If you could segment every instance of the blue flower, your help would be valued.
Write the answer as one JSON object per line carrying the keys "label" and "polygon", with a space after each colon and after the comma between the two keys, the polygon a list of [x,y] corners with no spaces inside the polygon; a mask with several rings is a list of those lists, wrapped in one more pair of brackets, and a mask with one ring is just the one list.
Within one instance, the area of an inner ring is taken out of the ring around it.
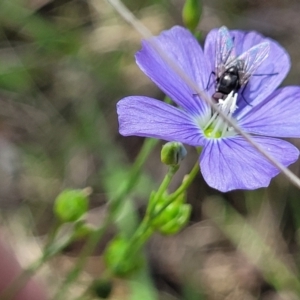
{"label": "blue flower", "polygon": [[[125,136],[136,136],[151,137],[171,141],[175,141],[203,148],[199,161],[202,174],[208,185],[223,192],[238,189],[254,189],[268,186],[271,179],[279,173],[278,169],[274,166],[248,142],[225,123],[219,115],[186,84],[183,80],[158,54],[153,48],[148,40],[143,40],[142,48],[136,55],[136,61],[141,70],[167,95],[176,103],[176,107],[155,99],[143,96],[131,96],[118,101],[117,110],[119,118],[119,132]],[[237,56],[245,52],[253,46],[263,42],[269,42],[269,52],[267,57],[257,69],[248,82],[238,93],[230,93],[226,99],[219,100],[219,108],[226,114],[232,117],[234,121],[272,156],[286,167],[297,160],[299,153],[298,149],[291,144],[278,138],[295,137],[300,137],[300,87],[291,87],[276,89],[288,73],[290,66],[290,62],[288,54],[278,43],[255,32],[245,32],[233,29],[230,34],[234,42],[235,52]],[[201,90],[207,90],[208,95],[212,96],[215,91],[215,84],[209,84],[212,74],[215,70],[217,29],[211,31],[207,36],[203,50],[190,32],[182,27],[176,26],[153,38],[163,51],[198,85]],[[263,74],[274,74],[272,75],[256,76]]]}

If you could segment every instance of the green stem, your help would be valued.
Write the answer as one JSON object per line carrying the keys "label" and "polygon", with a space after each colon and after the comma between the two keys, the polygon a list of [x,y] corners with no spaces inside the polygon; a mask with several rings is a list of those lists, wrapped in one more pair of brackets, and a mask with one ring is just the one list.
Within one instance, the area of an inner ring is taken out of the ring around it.
{"label": "green stem", "polygon": [[[130,244],[127,251],[125,251],[126,257],[134,255],[143,245],[149,238],[153,233],[151,230],[151,226],[152,220],[161,214],[172,202],[176,200],[178,196],[184,192],[190,185],[199,171],[199,162],[197,161],[190,173],[186,178],[178,189],[168,197],[168,200],[164,206],[158,211],[153,215],[150,211],[144,218],[140,225],[137,229],[135,233],[130,240]],[[168,172],[155,195],[155,200],[161,197],[168,187],[173,177],[178,168],[170,167]]]}
{"label": "green stem", "polygon": [[163,193],[164,194],[168,187],[170,183],[178,168],[171,166],[170,168],[169,166],[168,172],[164,178],[160,186],[155,195],[155,198],[156,200],[162,197]]}
{"label": "green stem", "polygon": [[198,174],[199,170],[199,164],[197,161],[190,173],[186,178],[181,185],[174,193],[170,194],[164,206],[153,215],[150,215],[150,219],[152,220],[159,216],[162,212],[186,190],[190,185],[193,181],[196,175]]}
{"label": "green stem", "polygon": [[93,232],[84,247],[79,256],[76,264],[73,268],[68,274],[61,287],[56,294],[53,299],[57,300],[60,299],[64,299],[64,296],[69,284],[76,280],[84,266],[85,266],[86,261],[90,255],[91,255],[95,248],[97,244],[113,220],[113,215],[109,214],[106,218],[102,227]]}
{"label": "green stem", "polygon": [[[132,253],[136,253],[136,252],[148,239],[152,234],[153,232],[150,230],[151,226],[151,218],[150,220],[148,213],[144,218],[140,225],[132,237],[130,241],[130,245],[129,246],[128,251],[124,251],[128,254],[132,255]],[[168,187],[173,177],[178,169],[178,167],[170,166],[168,172],[164,178],[156,193],[154,197],[155,197],[154,202],[160,198],[164,194]]]}
{"label": "green stem", "polygon": [[132,190],[138,181],[140,177],[140,172],[146,161],[153,149],[157,144],[159,140],[151,139],[150,138],[145,140],[143,145],[137,157],[134,162],[133,166],[132,166],[130,171],[128,177],[129,178],[125,186],[120,193],[116,198],[109,201],[112,210],[115,210],[124,199]]}
{"label": "green stem", "polygon": [[[141,150],[132,167],[129,176],[129,178],[125,187],[122,191],[116,198],[109,201],[112,205],[109,214],[105,220],[103,226],[94,232],[88,240],[78,259],[77,263],[68,275],[61,288],[55,297],[56,300],[63,296],[69,284],[77,278],[85,264],[87,258],[92,252],[108,226],[113,221],[113,217],[124,199],[132,190],[138,181],[141,170],[146,160],[158,141],[153,139],[146,139]],[[36,261],[29,267],[20,274],[13,284],[3,292],[1,299],[9,299],[11,295],[17,292],[40,267],[51,258],[58,253],[72,241],[73,237],[66,241],[55,249],[50,249],[54,246],[50,244],[54,239],[59,226],[55,226],[54,230],[49,239],[46,247],[45,247],[43,256]],[[143,221],[132,238],[132,244],[142,245],[149,237],[146,233],[150,227],[149,219],[148,221]],[[157,192],[156,197],[160,197],[168,187],[176,171],[175,169],[170,168],[168,173],[165,177]],[[189,184],[185,185],[187,189]]]}
{"label": "green stem", "polygon": [[200,168],[199,166],[199,162],[197,161],[194,166],[190,173],[186,176],[185,180],[184,180],[179,188],[173,193],[169,195],[170,200],[174,200],[181,194],[190,186],[193,181],[195,177],[199,172]]}
{"label": "green stem", "polygon": [[79,256],[76,264],[65,279],[57,293],[53,299],[57,300],[59,299],[63,299],[66,291],[68,287],[72,282],[76,280],[79,275],[81,270],[84,266],[88,258],[91,254],[107,228],[109,224],[113,222],[114,217],[118,210],[120,205],[127,196],[132,190],[136,184],[140,176],[140,172],[148,157],[151,152],[156,145],[158,141],[153,139],[146,139],[131,169],[129,174],[129,178],[124,188],[116,198],[109,200],[110,208],[109,213],[103,227],[102,227],[96,231],[92,235],[88,240],[84,247]]}
{"label": "green stem", "polygon": [[[166,209],[168,205],[169,205],[183,192],[189,187],[195,177],[198,173],[199,169],[199,164],[197,161],[195,165],[188,176],[187,174],[186,178],[181,185],[175,192],[170,195],[168,200],[165,206],[154,215],[151,217],[151,213],[146,215],[134,234],[131,239],[130,244],[128,248],[124,253],[124,257],[121,257],[120,260],[133,258],[136,253],[144,244],[149,238],[153,233],[150,228],[151,228],[151,221],[155,218]],[[177,170],[176,168],[170,167],[166,175],[158,189],[154,197],[159,199],[167,189],[173,177]],[[84,294],[89,293],[87,289]],[[58,299],[56,295],[54,299]],[[112,274],[107,276],[113,276]],[[58,295],[58,296],[62,296],[62,294]],[[82,295],[81,297],[78,299],[82,299]],[[62,286],[65,287],[65,285]]]}

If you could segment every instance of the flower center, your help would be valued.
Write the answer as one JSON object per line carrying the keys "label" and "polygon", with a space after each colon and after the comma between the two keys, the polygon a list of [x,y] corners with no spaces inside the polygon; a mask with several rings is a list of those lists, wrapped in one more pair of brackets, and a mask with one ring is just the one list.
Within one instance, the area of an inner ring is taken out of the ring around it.
{"label": "flower center", "polygon": [[[203,131],[206,137],[215,139],[225,137],[231,136],[236,134],[233,128],[228,125],[226,121],[220,116],[218,112],[213,112],[212,116],[210,118],[203,128]],[[225,116],[232,117],[232,115],[237,108],[238,108],[236,104],[237,100],[238,94],[233,91],[223,100],[224,99],[219,99],[218,106]]]}

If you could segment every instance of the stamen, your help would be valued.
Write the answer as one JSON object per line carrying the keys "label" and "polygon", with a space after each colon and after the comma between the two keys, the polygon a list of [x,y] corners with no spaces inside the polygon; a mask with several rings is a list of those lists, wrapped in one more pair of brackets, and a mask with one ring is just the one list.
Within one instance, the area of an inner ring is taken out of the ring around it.
{"label": "stamen", "polygon": [[236,109],[237,108],[236,104],[237,98],[237,93],[234,93],[233,91],[228,94],[228,96],[224,99],[226,100],[221,99],[220,98],[219,103],[220,109],[225,113],[223,114],[228,114],[228,113],[232,114]]}
{"label": "stamen", "polygon": [[232,103],[230,107],[230,117],[238,107],[237,104],[236,106],[238,94],[236,93],[233,94],[233,99]]}
{"label": "stamen", "polygon": [[[204,131],[209,129],[210,127],[212,130],[209,134],[210,137],[220,137],[225,136],[229,129],[228,125],[223,119],[217,112],[215,112],[208,122],[204,128]],[[233,91],[223,100],[224,99],[219,99],[219,101],[218,105],[223,112],[225,114],[229,117],[231,117],[235,110],[238,108],[236,104],[237,100],[238,94]]]}
{"label": "stamen", "polygon": [[211,117],[209,121],[204,128],[205,131],[213,122],[217,117],[218,116],[218,112],[215,112],[212,117]]}

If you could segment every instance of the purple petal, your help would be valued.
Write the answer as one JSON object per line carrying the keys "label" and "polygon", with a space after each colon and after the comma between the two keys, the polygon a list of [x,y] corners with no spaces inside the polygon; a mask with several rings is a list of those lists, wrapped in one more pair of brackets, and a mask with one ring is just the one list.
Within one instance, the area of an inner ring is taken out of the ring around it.
{"label": "purple petal", "polygon": [[[251,77],[247,85],[241,88],[238,100],[238,110],[235,112],[241,116],[245,114],[251,109],[250,102],[252,106],[257,105],[274,91],[284,79],[290,68],[290,60],[286,51],[275,41],[269,38],[267,38],[253,31],[247,32],[236,30],[229,31],[233,37],[237,56],[241,54],[255,45],[264,42],[269,42],[270,46],[270,50],[267,58],[264,60]],[[205,42],[204,52],[206,57],[209,57],[211,63],[210,67],[213,72],[214,70],[214,66],[216,46],[216,41],[217,29],[213,29],[208,35]],[[255,74],[273,74],[275,73],[279,73],[275,75],[255,76]]]}
{"label": "purple petal", "polygon": [[[170,65],[161,58],[159,53],[155,50],[149,40],[144,40],[142,49],[136,54],[136,61],[142,71],[154,82],[175,102],[180,106],[184,108],[191,113],[196,114],[200,114],[208,110],[208,106],[206,103],[195,96],[195,91],[190,88],[172,68]],[[176,26],[171,29],[163,32],[157,37],[152,38],[152,42],[155,42],[166,55],[184,71],[186,75],[198,85],[200,89],[205,90],[208,83],[210,73],[202,50],[199,44],[192,34],[187,30],[180,26]]]}
{"label": "purple petal", "polygon": [[[250,32],[232,31],[232,33],[235,38],[236,49],[238,54],[242,53],[254,45],[263,42],[268,41],[270,44],[269,56],[263,61],[254,74],[272,74],[277,73],[277,75],[256,76],[252,76],[249,82],[242,93],[247,102],[254,106],[258,104],[273,92],[281,83],[286,76],[290,68],[290,59],[288,54],[283,47],[282,47],[275,41],[269,38],[266,38],[255,32]],[[238,103],[239,109],[244,114],[252,108],[244,100],[241,95]]]}
{"label": "purple petal", "polygon": [[207,58],[208,67],[210,71],[210,73],[215,72],[216,72],[215,68],[216,54],[217,41],[218,29],[212,29],[207,35],[205,41],[204,50],[204,54],[208,59]]}
{"label": "purple petal", "polygon": [[[209,186],[224,192],[236,189],[254,189],[268,186],[271,179],[279,173],[280,171],[246,141],[240,136],[236,136],[231,138],[220,140],[210,140],[204,148],[200,158],[200,165],[203,176]],[[298,149],[288,142],[278,139],[262,137],[253,137],[253,140],[262,146],[274,158],[280,162],[286,167],[297,160],[299,153]]]}
{"label": "purple petal", "polygon": [[255,134],[277,137],[300,137],[300,87],[287,87],[285,88],[279,89],[272,94],[260,104],[250,110],[248,114],[239,120],[239,126],[247,132]]}
{"label": "purple petal", "polygon": [[117,110],[119,121],[119,131],[121,135],[128,136],[134,135],[136,136],[151,137],[171,141],[176,141],[195,146],[199,146],[204,144],[204,140],[202,132],[196,121],[184,111],[163,102],[151,98],[140,96],[131,96],[120,100],[117,104]]}

